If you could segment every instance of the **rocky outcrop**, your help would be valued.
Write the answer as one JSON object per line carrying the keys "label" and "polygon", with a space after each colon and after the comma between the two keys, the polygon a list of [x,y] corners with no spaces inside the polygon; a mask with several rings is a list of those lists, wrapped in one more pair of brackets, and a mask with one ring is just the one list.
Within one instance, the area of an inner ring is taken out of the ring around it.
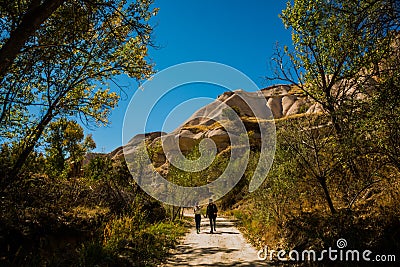
{"label": "rocky outcrop", "polygon": [[309,98],[296,90],[295,86],[283,85],[278,85],[270,87],[261,90],[261,91],[268,101],[267,104],[271,110],[273,114],[275,119],[284,118],[282,117],[290,116],[301,113],[308,113],[323,112],[322,106],[315,107]]}
{"label": "rocky outcrop", "polygon": [[212,140],[213,140],[216,145],[218,152],[219,152],[227,148],[230,144],[230,139],[228,133],[222,129],[215,129],[208,132],[207,131],[206,137],[211,139]]}
{"label": "rocky outcrop", "polygon": [[301,113],[303,113],[302,110],[303,109],[307,110],[307,108],[309,105],[306,99],[297,99],[290,107],[286,113],[285,116],[289,116]]}
{"label": "rocky outcrop", "polygon": [[282,109],[282,115],[287,115],[288,113],[288,112],[296,101],[297,99],[297,97],[292,95],[285,95],[287,96],[283,96],[281,101]]}
{"label": "rocky outcrop", "polygon": [[321,104],[319,103],[315,103],[311,105],[308,109],[306,113],[309,114],[324,112],[322,111],[324,110]]}
{"label": "rocky outcrop", "polygon": [[[138,145],[143,139],[143,137],[149,143],[150,143],[156,139],[161,137],[162,135],[166,135],[166,133],[164,132],[151,132],[149,133],[143,134],[139,134],[135,136],[128,142],[127,146],[132,147],[134,147]],[[107,155],[112,159],[116,159],[122,157],[124,152],[123,149],[122,145],[121,147],[119,147]]]}
{"label": "rocky outcrop", "polygon": [[268,100],[267,105],[271,110],[274,117],[275,118],[277,119],[283,117],[283,110],[282,101],[282,97],[278,96],[276,97],[270,97]]}
{"label": "rocky outcrop", "polygon": [[[243,121],[247,131],[252,130],[250,143],[253,146],[260,142],[261,138],[258,127],[251,127],[257,123],[257,119],[264,119],[268,120],[277,119],[305,112],[309,113],[322,112],[323,110],[319,104],[312,103],[307,97],[296,91],[293,86],[285,85],[276,85],[261,90],[257,92],[248,92],[241,90],[230,91],[222,94],[213,102],[196,111],[184,124],[170,133],[155,132],[136,136],[130,140],[129,147],[134,148],[137,142],[145,138],[146,142],[153,152],[152,159],[154,166],[162,173],[167,173],[169,164],[167,161],[165,154],[179,150],[184,154],[189,152],[205,138],[211,139],[215,144],[218,153],[225,150],[231,145],[230,141],[230,137],[224,127],[228,124],[234,125],[234,123],[229,121],[229,116],[240,117]],[[123,152],[121,148],[111,153],[115,157],[121,156]],[[228,117],[228,123],[220,123],[221,118],[226,121]],[[265,104],[269,108],[269,112],[265,113]],[[240,135],[234,131],[230,133]],[[228,114],[233,111],[237,114]],[[260,98],[265,100],[260,102]]]}

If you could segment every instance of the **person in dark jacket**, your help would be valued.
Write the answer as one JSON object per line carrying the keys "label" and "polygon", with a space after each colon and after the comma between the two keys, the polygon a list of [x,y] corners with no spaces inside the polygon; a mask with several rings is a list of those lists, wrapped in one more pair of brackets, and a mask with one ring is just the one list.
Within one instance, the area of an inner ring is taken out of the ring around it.
{"label": "person in dark jacket", "polygon": [[201,216],[201,208],[197,202],[196,205],[194,208],[195,219],[196,225],[196,229],[198,235],[200,232]]}
{"label": "person in dark jacket", "polygon": [[206,214],[206,218],[208,217],[210,221],[210,225],[211,229],[210,233],[214,233],[212,232],[216,231],[216,219],[218,210],[216,204],[212,202],[214,201],[211,199],[209,199],[209,203],[207,207]]}

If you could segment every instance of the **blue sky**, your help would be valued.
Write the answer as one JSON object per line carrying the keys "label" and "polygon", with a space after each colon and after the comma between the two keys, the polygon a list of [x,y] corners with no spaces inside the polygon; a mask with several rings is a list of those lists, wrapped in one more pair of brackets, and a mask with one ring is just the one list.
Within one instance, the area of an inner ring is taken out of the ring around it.
{"label": "blue sky", "polygon": [[[200,1],[174,0],[155,0],[154,7],[160,7],[158,15],[150,21],[154,28],[153,39],[158,48],[150,48],[149,55],[155,65],[155,69],[159,71],[177,64],[193,61],[210,61],[225,64],[237,69],[249,77],[260,89],[270,85],[264,78],[270,73],[270,62],[276,42],[282,46],[291,44],[291,32],[285,29],[278,16],[286,5],[286,1],[258,0],[204,0]],[[154,131],[158,130],[171,131],[182,123],[195,111],[202,106],[210,102],[227,89],[218,86],[203,84],[191,84],[174,89],[157,104],[157,109],[152,114],[146,126],[146,131]],[[136,82],[125,77],[120,77],[120,83],[127,86],[126,93],[119,105],[112,113],[109,126],[85,131],[92,134],[97,145],[96,152],[109,152],[122,144],[122,129],[125,112],[131,99],[138,87]],[[167,116],[178,105],[193,98],[197,98],[201,100],[188,104]],[[134,107],[130,109],[139,111],[136,116],[140,116],[141,103],[133,103]],[[140,127],[132,130],[132,137],[141,132]],[[166,125],[161,129],[166,119]]]}

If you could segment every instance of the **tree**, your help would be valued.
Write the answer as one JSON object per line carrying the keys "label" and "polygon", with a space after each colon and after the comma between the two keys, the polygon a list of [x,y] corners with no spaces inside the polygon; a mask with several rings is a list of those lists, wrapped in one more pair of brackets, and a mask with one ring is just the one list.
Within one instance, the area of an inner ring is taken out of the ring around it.
{"label": "tree", "polygon": [[53,13],[66,1],[64,0],[48,0],[43,2],[35,0],[28,3],[24,1],[6,2],[2,2],[0,11],[2,15],[6,14],[13,15],[25,9],[26,9],[23,15],[17,21],[15,16],[13,21],[8,21],[5,18],[5,23],[2,31],[10,31],[9,38],[4,43],[0,50],[0,81],[2,81],[8,70],[20,52],[20,51],[28,40],[41,25]]}
{"label": "tree", "polygon": [[[147,46],[151,44],[150,36],[152,29],[148,23],[149,18],[156,14],[157,10],[150,10],[151,0],[128,1],[122,0],[40,1],[32,0],[3,3],[0,7],[2,22],[0,42],[0,63],[5,63],[4,68],[0,69],[0,135],[5,141],[15,141],[16,158],[12,165],[11,177],[16,176],[51,121],[61,117],[77,117],[87,124],[103,125],[108,123],[107,118],[111,109],[116,106],[119,98],[118,93],[110,90],[109,82],[117,83],[115,76],[125,73],[138,80],[148,77],[153,71],[147,60]],[[41,9],[46,5],[52,5],[44,13]],[[19,45],[9,46],[16,43]]]}
{"label": "tree", "polygon": [[[286,27],[292,29],[292,35],[294,50],[290,51],[286,46],[283,52],[277,51],[275,60],[278,66],[275,78],[291,82],[299,86],[307,95],[320,104],[329,114],[336,131],[340,135],[343,131],[344,116],[351,115],[351,111],[357,109],[357,100],[362,99],[362,94],[367,94],[374,82],[372,78],[379,74],[378,64],[390,54],[390,45],[399,27],[400,10],[398,0],[367,0],[363,1],[341,0],[295,0],[293,6],[289,1],[281,16]],[[283,55],[288,55],[289,62]]]}
{"label": "tree", "polygon": [[47,166],[47,173],[53,176],[61,175],[66,169],[66,161],[68,158],[72,168],[70,175],[74,176],[78,174],[81,166],[81,163],[85,154],[96,147],[96,146],[90,134],[85,139],[84,137],[83,128],[75,121],[69,121],[64,118],[62,118],[54,122],[50,123],[46,140],[47,147],[45,148],[46,152]]}
{"label": "tree", "polygon": [[113,166],[112,161],[109,157],[102,155],[95,157],[89,161],[89,162],[85,168],[85,177],[90,179],[97,180],[102,180],[107,181],[111,179],[113,175],[112,173],[113,171]]}
{"label": "tree", "polygon": [[[307,160],[308,169],[316,170],[315,175],[329,202],[328,181],[332,184],[347,184],[340,189],[343,198],[348,192],[350,199],[356,199],[360,192],[379,180],[374,180],[374,173],[378,173],[385,163],[381,159],[376,160],[377,148],[375,144],[384,131],[374,131],[371,125],[377,124],[376,115],[372,115],[377,109],[372,110],[374,100],[385,94],[385,73],[394,71],[399,65],[391,64],[394,52],[398,47],[398,36],[400,13],[399,1],[392,0],[367,0],[363,1],[341,0],[295,0],[292,5],[289,1],[281,16],[286,27],[292,29],[293,51],[286,47],[282,51],[277,49],[275,60],[277,67],[274,78],[295,84],[310,98],[323,107],[326,113],[319,116],[327,116],[334,130],[328,140],[327,146],[335,149],[320,150],[319,157],[332,159],[331,163],[339,167],[341,173],[327,180],[326,172],[332,168],[320,172],[320,162]],[[303,145],[309,144],[308,137],[300,133],[298,142]],[[298,149],[297,145],[292,147],[305,162],[305,151]],[[332,202],[330,208],[333,214],[335,210]],[[350,207],[353,200],[346,201]],[[314,146],[308,146],[316,152]],[[317,138],[318,142],[325,141]]]}
{"label": "tree", "polygon": [[398,33],[392,44],[393,50],[390,56],[384,60],[379,69],[380,73],[379,78],[379,85],[377,94],[372,99],[368,110],[370,119],[365,121],[364,125],[367,125],[373,135],[370,137],[378,148],[378,153],[388,158],[390,164],[400,171],[400,96],[400,36]]}
{"label": "tree", "polygon": [[342,156],[337,149],[337,145],[332,137],[332,133],[334,130],[333,126],[327,123],[325,118],[315,115],[306,115],[301,118],[293,120],[289,120],[285,123],[282,123],[279,133],[281,140],[282,146],[286,148],[290,158],[296,163],[296,167],[299,177],[296,179],[300,180],[304,179],[311,184],[319,186],[322,190],[321,194],[326,202],[332,215],[337,212],[332,197],[332,191],[329,187],[330,184],[334,184],[338,177],[337,173],[341,166],[342,162]]}

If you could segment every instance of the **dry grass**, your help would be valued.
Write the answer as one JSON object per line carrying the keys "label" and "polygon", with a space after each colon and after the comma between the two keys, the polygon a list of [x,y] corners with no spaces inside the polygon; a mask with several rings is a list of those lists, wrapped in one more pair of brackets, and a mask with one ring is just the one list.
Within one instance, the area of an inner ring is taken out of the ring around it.
{"label": "dry grass", "polygon": [[182,127],[182,130],[188,130],[192,132],[194,134],[201,133],[199,132],[204,132],[220,128],[222,128],[222,125],[218,122],[214,122],[213,124],[208,126],[206,125],[189,125]]}

